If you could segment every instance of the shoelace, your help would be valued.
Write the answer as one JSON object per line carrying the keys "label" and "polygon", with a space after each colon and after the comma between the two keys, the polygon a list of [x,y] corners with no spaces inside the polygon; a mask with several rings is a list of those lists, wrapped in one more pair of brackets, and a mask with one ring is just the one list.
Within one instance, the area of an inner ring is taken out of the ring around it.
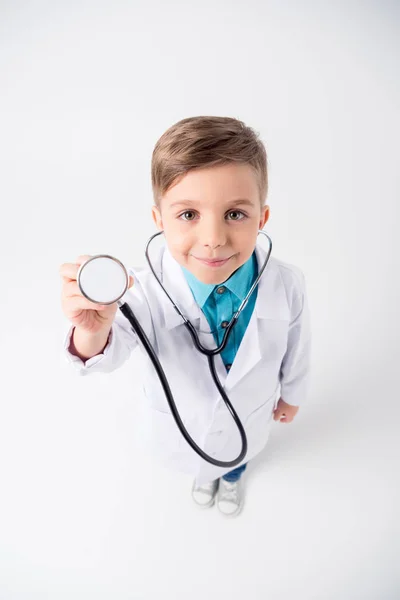
{"label": "shoelace", "polygon": [[195,487],[194,490],[196,492],[200,492],[208,494],[213,494],[215,485],[213,482],[210,482],[210,483]]}
{"label": "shoelace", "polygon": [[238,491],[237,482],[229,482],[225,480],[224,480],[223,484],[224,488],[222,496],[223,500],[231,501],[237,503],[238,501]]}

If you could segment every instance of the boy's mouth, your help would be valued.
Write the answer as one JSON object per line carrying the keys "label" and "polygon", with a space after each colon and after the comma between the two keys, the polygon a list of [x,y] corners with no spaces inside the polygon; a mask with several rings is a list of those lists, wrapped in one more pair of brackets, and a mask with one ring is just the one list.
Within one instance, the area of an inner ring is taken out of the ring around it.
{"label": "boy's mouth", "polygon": [[196,257],[195,258],[204,264],[208,266],[214,267],[218,267],[222,266],[228,262],[232,257],[229,257],[225,259],[204,259]]}

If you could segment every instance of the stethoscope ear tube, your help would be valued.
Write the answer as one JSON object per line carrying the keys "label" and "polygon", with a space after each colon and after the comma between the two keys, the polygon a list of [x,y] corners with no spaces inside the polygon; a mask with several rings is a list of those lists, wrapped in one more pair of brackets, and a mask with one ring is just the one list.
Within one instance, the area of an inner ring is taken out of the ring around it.
{"label": "stethoscope ear tube", "polygon": [[242,441],[242,449],[238,457],[231,461],[221,461],[208,455],[196,444],[187,431],[181,419],[173,398],[170,387],[160,362],[144,331],[127,303],[119,304],[120,310],[129,321],[134,331],[142,343],[154,366],[161,383],[169,405],[174,419],[182,435],[195,452],[208,462],[219,467],[228,468],[237,466],[246,456],[248,444],[244,428],[237,414],[226,395],[217,377],[213,356],[208,356],[209,365],[213,378],[227,405],[234,419],[239,430]]}

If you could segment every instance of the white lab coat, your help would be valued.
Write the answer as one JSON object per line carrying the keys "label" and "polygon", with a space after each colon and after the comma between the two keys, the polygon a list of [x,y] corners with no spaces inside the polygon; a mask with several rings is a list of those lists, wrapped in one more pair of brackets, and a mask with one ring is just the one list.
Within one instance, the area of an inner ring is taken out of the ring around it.
{"label": "white lab coat", "polygon": [[[309,381],[311,336],[309,312],[303,273],[296,267],[271,256],[259,283],[256,303],[249,323],[231,368],[227,374],[220,354],[214,358],[218,376],[244,426],[248,441],[248,453],[240,465],[248,461],[263,449],[268,439],[273,419],[273,411],[281,395],[287,403],[299,406],[306,401]],[[165,372],[178,409],[189,434],[206,453],[221,460],[231,460],[237,457],[241,448],[241,439],[236,426],[212,379],[208,366],[208,358],[196,350],[189,333],[149,268],[145,267],[127,269],[134,278],[134,284],[122,299],[128,302],[154,348]],[[97,372],[112,372],[123,364],[137,345],[145,355],[143,379],[145,408],[140,429],[145,448],[158,456],[165,464],[191,474],[201,484],[221,476],[232,469],[216,467],[198,456],[191,448],[181,434],[172,416],[156,371],[128,321],[118,309],[112,328],[110,339],[103,353],[89,359],[85,363],[68,351],[73,327],[69,328],[64,343],[64,354],[81,376]],[[196,303],[180,266],[165,246],[154,260],[154,268],[169,293],[184,314],[195,326],[203,345],[209,349],[216,346],[206,318]],[[266,251],[257,244],[256,253],[259,266],[264,263]]]}

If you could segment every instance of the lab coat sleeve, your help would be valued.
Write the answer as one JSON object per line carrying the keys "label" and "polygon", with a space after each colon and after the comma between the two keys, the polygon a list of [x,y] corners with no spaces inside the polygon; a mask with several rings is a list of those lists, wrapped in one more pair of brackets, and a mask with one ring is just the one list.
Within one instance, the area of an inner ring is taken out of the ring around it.
{"label": "lab coat sleeve", "polygon": [[287,349],[282,361],[280,372],[281,393],[281,397],[286,403],[297,406],[300,406],[306,402],[308,393],[310,374],[311,342],[311,331],[310,316],[305,281],[303,273],[297,268],[295,278],[297,283],[293,288],[292,294],[293,310],[294,317],[291,321],[289,327]]}
{"label": "lab coat sleeve", "polygon": [[[84,361],[69,351],[74,326],[70,326],[64,339],[63,353],[66,359],[79,374],[83,376],[91,373],[98,372],[108,373],[113,371],[120,367],[124,364],[138,344],[138,339],[129,322],[119,309],[118,309],[113,322],[108,340],[103,352]],[[153,325],[149,305],[141,289],[139,282],[135,280],[132,288],[128,290],[124,298],[131,308],[153,346],[155,343],[155,338]],[[130,270],[130,274],[134,273]]]}

